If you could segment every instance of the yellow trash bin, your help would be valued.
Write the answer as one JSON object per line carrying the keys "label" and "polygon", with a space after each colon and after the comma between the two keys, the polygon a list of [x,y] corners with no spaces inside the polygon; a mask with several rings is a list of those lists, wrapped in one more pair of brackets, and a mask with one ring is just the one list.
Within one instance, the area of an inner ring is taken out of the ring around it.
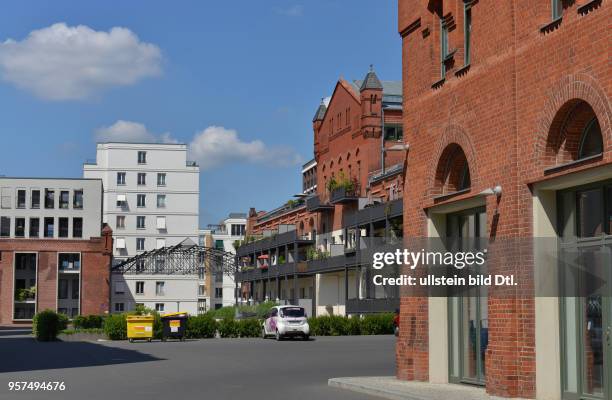
{"label": "yellow trash bin", "polygon": [[154,317],[150,315],[145,316],[127,316],[127,332],[128,340],[132,342],[136,339],[145,339],[150,342],[153,337],[153,329]]}

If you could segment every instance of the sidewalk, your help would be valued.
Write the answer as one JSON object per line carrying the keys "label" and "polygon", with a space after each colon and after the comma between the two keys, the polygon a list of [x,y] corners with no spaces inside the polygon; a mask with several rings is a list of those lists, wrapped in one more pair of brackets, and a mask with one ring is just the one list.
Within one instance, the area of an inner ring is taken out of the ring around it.
{"label": "sidewalk", "polygon": [[423,382],[401,381],[392,376],[385,376],[381,377],[354,377],[332,378],[327,381],[329,386],[367,394],[374,396],[395,400],[489,400],[499,398],[487,395],[483,388],[466,385],[450,384],[434,384]]}

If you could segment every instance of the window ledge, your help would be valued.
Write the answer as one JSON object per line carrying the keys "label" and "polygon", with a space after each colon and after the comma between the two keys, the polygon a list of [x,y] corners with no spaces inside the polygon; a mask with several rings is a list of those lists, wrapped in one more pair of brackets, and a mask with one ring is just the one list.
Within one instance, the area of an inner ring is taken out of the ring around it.
{"label": "window ledge", "polygon": [[593,0],[589,1],[583,5],[579,6],[577,9],[578,14],[582,15],[586,15],[587,14],[601,5],[602,1],[603,0]]}
{"label": "window ledge", "polygon": [[434,201],[438,201],[443,200],[464,194],[470,192],[470,187],[466,189],[460,190],[453,192],[435,196],[433,198]]}
{"label": "window ledge", "polygon": [[562,21],[562,17],[560,17],[540,27],[540,32],[544,34],[552,32],[560,26]]}
{"label": "window ledge", "polygon": [[433,83],[431,86],[433,89],[437,89],[443,86],[445,82],[445,78],[441,78],[441,79]]}
{"label": "window ledge", "polygon": [[544,174],[546,175],[561,171],[570,168],[602,157],[604,153],[600,153],[595,155],[568,162],[544,169]]}
{"label": "window ledge", "polygon": [[459,77],[465,75],[470,70],[471,64],[466,64],[455,72],[455,76]]}

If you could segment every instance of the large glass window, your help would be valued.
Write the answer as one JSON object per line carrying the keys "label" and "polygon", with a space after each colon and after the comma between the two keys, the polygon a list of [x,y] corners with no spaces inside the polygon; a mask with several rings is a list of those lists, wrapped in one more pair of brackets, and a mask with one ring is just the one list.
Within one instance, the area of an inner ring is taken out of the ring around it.
{"label": "large glass window", "polygon": [[31,195],[31,208],[36,209],[40,208],[40,190],[32,190]]}
{"label": "large glass window", "polygon": [[580,141],[578,157],[580,159],[584,158],[598,155],[603,152],[603,140],[600,126],[597,118],[593,118],[587,125],[587,126],[583,133]]}
{"label": "large glass window", "polygon": [[83,218],[79,217],[75,217],[74,219],[73,217],[73,237],[76,238],[81,238],[83,235]]}
{"label": "large glass window", "polygon": [[[558,234],[560,238],[559,255],[563,282],[567,285],[571,283],[580,290],[579,297],[562,297],[560,302],[562,358],[562,375],[564,399],[608,399],[612,394],[610,383],[612,379],[612,350],[609,337],[612,326],[612,302],[611,297],[594,284],[597,277],[602,277],[610,284],[612,280],[612,234],[611,228],[612,202],[612,180],[569,189],[559,192],[557,199],[559,217],[558,222]],[[575,265],[589,273],[588,277],[584,274],[572,274],[573,270],[566,267]]]}
{"label": "large glass window", "polygon": [[[449,323],[449,345],[450,381],[456,383],[460,382],[484,385],[486,378],[486,352],[488,344],[488,300],[486,288],[473,287],[466,295],[459,297],[449,297],[448,301]],[[447,247],[451,251],[473,250],[485,244],[480,241],[486,237],[486,212],[484,208],[477,208],[447,215]]]}
{"label": "large glass window", "polygon": [[67,238],[69,235],[69,219],[64,217],[60,217],[58,220],[59,229],[58,230],[58,237],[63,238]]}
{"label": "large glass window", "polygon": [[49,238],[53,238],[54,236],[54,218],[52,217],[45,217],[44,220],[44,237]]}
{"label": "large glass window", "polygon": [[471,61],[471,40],[472,22],[471,3],[466,2],[464,5],[464,65],[469,65]]}
{"label": "large glass window", "polygon": [[29,237],[35,238],[39,236],[40,222],[39,218],[30,218],[29,223]]}
{"label": "large glass window", "polygon": [[446,72],[446,59],[448,55],[448,28],[445,21],[442,16],[440,19],[440,51],[441,63],[440,61],[441,67],[441,78],[445,78]]}
{"label": "large glass window", "polygon": [[15,237],[24,237],[25,235],[25,218],[15,218]]}
{"label": "large glass window", "polygon": [[54,194],[55,194],[54,190],[50,189],[45,189],[45,208],[48,209],[53,209],[54,207]]}
{"label": "large glass window", "polygon": [[24,189],[18,189],[17,192],[17,208],[22,208],[20,209],[26,208],[26,190]]}
{"label": "large glass window", "polygon": [[11,218],[9,217],[0,217],[0,237],[10,237],[11,229]]}
{"label": "large glass window", "polygon": [[59,206],[59,208],[64,209],[68,209],[69,207],[69,191],[60,191]]}
{"label": "large glass window", "polygon": [[83,207],[83,189],[78,189],[74,191],[73,196],[73,208],[76,209],[82,209]]}

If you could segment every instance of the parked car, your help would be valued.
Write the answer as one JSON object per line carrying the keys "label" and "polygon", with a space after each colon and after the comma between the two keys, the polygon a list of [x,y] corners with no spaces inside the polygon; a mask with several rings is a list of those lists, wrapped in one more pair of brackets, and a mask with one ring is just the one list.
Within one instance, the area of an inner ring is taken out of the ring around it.
{"label": "parked car", "polygon": [[268,312],[262,325],[262,337],[274,336],[277,340],[281,340],[286,337],[301,337],[305,340],[309,340],[310,330],[309,325],[307,320],[307,316],[303,307],[288,305],[286,306],[275,306]]}

